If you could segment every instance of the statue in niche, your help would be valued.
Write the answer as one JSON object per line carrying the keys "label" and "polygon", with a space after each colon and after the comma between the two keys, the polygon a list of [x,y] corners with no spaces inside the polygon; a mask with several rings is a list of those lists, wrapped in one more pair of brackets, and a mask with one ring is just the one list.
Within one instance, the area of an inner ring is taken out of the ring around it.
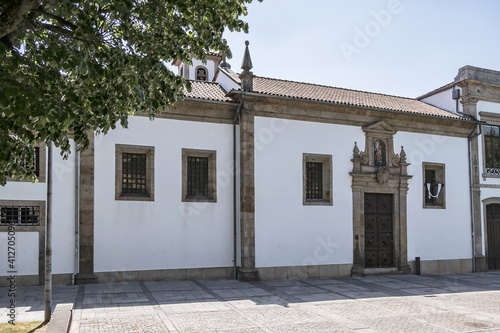
{"label": "statue in niche", "polygon": [[385,166],[386,164],[386,150],[385,143],[381,140],[376,140],[374,143],[374,164],[377,166]]}

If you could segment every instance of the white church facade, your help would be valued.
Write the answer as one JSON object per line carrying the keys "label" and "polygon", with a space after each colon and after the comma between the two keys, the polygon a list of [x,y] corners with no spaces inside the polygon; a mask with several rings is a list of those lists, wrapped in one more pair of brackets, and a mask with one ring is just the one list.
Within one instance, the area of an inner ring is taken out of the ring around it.
{"label": "white church facade", "polygon": [[[90,134],[91,147],[63,161],[57,153],[53,156],[52,267],[54,284],[127,281],[237,278],[242,280],[361,276],[380,274],[417,274],[483,271],[500,268],[500,213],[500,72],[468,66],[461,68],[453,82],[416,99],[254,76],[247,44],[241,74],[236,74],[219,54],[208,54],[206,64],[194,59],[192,65],[176,62],[180,75],[191,81],[192,89],[185,98],[151,120],[141,113],[129,118],[129,129],[117,128],[106,135]],[[0,285],[4,284],[12,269],[8,267],[9,224],[15,226],[17,283],[31,285],[44,284],[47,150],[43,144],[37,148],[39,183],[11,180],[0,191],[0,259]]]}

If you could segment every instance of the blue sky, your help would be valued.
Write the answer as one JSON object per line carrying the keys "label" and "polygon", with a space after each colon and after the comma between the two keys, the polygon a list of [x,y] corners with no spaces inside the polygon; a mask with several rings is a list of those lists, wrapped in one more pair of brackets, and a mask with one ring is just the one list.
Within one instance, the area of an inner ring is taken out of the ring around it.
{"label": "blue sky", "polygon": [[261,3],[255,0],[248,8],[249,14],[244,18],[250,25],[249,34],[227,32],[225,36],[234,56],[229,62],[234,70],[239,72],[244,49],[244,41],[249,40],[254,74],[264,76],[409,97],[415,97],[453,81],[460,67],[468,65],[500,70],[500,0],[420,0],[271,0],[265,0]]}

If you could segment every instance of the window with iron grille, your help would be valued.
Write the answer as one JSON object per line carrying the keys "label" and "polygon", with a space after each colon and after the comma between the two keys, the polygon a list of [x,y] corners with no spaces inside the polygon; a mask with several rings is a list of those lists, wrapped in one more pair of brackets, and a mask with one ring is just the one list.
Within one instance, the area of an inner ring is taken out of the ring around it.
{"label": "window with iron grille", "polygon": [[182,152],[182,201],[189,202],[189,201],[200,202],[216,202],[216,152],[207,150],[183,149]]}
{"label": "window with iron grille", "polygon": [[333,173],[332,166],[332,155],[312,154],[303,154],[303,205],[333,205],[332,186],[332,177]]}
{"label": "window with iron grille", "polygon": [[484,126],[484,141],[485,149],[484,147],[485,156],[486,170],[486,174],[495,175],[500,175],[500,126]]}
{"label": "window with iron grille", "polygon": [[323,200],[323,163],[319,162],[306,162],[306,199],[311,200]]}
{"label": "window with iron grille", "polygon": [[147,182],[146,176],[147,172],[146,159],[147,159],[146,154],[128,153],[123,152],[122,157],[122,183],[122,194],[147,194],[147,190],[146,186]]}
{"label": "window with iron grille", "polygon": [[[37,179],[40,175],[40,147],[34,147],[35,155],[33,159],[33,165],[31,169],[32,169],[37,177]],[[22,166],[25,168],[29,168],[29,164],[27,159],[25,158],[22,163]]]}
{"label": "window with iron grille", "polygon": [[115,200],[129,200],[150,201],[154,201],[154,147],[146,146],[137,146],[116,144],[116,163]]}
{"label": "window with iron grille", "polygon": [[187,159],[187,198],[199,199],[208,198],[209,194],[208,187],[209,183],[208,176],[208,157],[188,156]]}
{"label": "window with iron grille", "polygon": [[424,196],[423,201],[423,208],[445,208],[445,164],[429,163],[423,162],[423,178],[424,182],[423,187],[424,187],[423,192]]}
{"label": "window with iron grille", "polygon": [[[37,178],[38,182],[45,182],[45,157],[46,148],[44,144],[42,144],[34,147],[35,154],[33,158],[33,165],[31,168],[26,157],[21,161],[20,161],[19,165],[25,168],[30,168],[33,170]],[[27,182],[32,180],[20,179],[9,178],[6,180],[11,181]],[[14,160],[15,164],[17,162]]]}
{"label": "window with iron grille", "polygon": [[9,225],[32,226],[36,226],[40,225],[40,207],[36,206],[0,206],[0,225]]}

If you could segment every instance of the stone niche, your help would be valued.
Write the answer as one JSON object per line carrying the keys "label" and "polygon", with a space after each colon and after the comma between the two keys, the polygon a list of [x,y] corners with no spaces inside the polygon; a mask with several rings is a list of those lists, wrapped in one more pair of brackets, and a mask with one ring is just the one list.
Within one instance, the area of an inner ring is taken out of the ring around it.
{"label": "stone niche", "polygon": [[[412,177],[406,173],[408,165],[403,147],[398,155],[394,151],[393,136],[398,131],[384,121],[379,121],[362,127],[365,134],[365,151],[360,152],[356,142],[354,143],[353,156],[353,170],[350,174],[352,178],[353,204],[353,261],[352,276],[363,276],[367,274],[395,272],[409,274],[411,270],[407,258],[407,202],[408,180]],[[365,198],[367,193],[392,195],[392,222],[393,226],[392,253],[392,267],[369,268],[365,267]]]}

